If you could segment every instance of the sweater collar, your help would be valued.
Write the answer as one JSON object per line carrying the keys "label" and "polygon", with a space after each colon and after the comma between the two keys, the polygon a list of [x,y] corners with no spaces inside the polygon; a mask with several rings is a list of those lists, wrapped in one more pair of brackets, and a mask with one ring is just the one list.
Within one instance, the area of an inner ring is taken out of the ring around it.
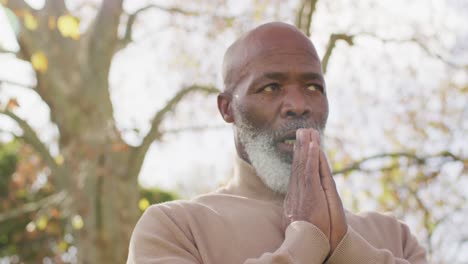
{"label": "sweater collar", "polygon": [[282,205],[284,199],[284,195],[278,193],[273,191],[268,187],[264,183],[261,179],[256,172],[254,167],[236,155],[235,161],[234,172],[234,176],[225,188],[223,188],[220,192],[244,197],[264,201],[271,202],[280,205]]}

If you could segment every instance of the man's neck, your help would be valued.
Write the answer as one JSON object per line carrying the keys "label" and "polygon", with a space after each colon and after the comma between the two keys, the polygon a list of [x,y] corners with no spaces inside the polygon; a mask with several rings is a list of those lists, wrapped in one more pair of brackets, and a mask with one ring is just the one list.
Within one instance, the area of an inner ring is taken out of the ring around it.
{"label": "man's neck", "polygon": [[236,155],[235,161],[234,172],[234,176],[226,187],[221,190],[221,192],[253,199],[271,202],[280,205],[282,205],[284,198],[284,194],[280,194],[275,192],[265,185],[265,184],[257,174],[254,167],[250,164],[241,158]]}

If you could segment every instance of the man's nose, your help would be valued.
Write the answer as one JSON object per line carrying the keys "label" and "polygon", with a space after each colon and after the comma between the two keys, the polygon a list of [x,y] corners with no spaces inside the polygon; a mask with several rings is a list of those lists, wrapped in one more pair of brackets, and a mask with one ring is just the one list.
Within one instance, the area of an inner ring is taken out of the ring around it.
{"label": "man's nose", "polygon": [[310,114],[311,110],[309,105],[307,103],[305,95],[299,88],[292,88],[287,90],[283,99],[283,103],[281,111],[281,116],[284,118],[291,118],[304,117]]}

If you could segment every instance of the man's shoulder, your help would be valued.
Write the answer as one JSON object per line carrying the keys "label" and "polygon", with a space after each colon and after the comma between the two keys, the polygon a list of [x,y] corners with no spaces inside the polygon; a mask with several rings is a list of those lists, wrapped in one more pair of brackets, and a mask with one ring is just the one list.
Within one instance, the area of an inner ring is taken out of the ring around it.
{"label": "man's shoulder", "polygon": [[205,211],[209,211],[218,210],[227,206],[228,207],[236,203],[237,198],[233,196],[212,192],[214,193],[203,194],[189,200],[176,200],[152,205],[146,209],[145,214],[165,214],[171,216],[181,216],[189,214],[201,214]]}
{"label": "man's shoulder", "polygon": [[[401,242],[405,241],[412,235],[407,225],[401,221],[390,212],[381,213],[379,212],[370,211],[368,212],[364,212],[356,213],[346,212],[348,223],[351,227],[372,244],[384,248],[389,248],[389,244],[393,241],[396,246],[401,245]],[[397,250],[396,248],[391,251]]]}
{"label": "man's shoulder", "polygon": [[351,221],[362,222],[390,222],[394,223],[399,221],[395,216],[395,215],[390,212],[365,211],[358,212],[356,213],[346,210],[346,215],[348,220],[349,218]]}
{"label": "man's shoulder", "polygon": [[390,212],[385,212],[367,211],[356,213],[346,211],[346,214],[348,222],[353,228],[358,229],[362,229],[381,233],[383,230],[381,229],[392,230],[404,228],[407,226],[403,222],[398,219],[395,215]]}

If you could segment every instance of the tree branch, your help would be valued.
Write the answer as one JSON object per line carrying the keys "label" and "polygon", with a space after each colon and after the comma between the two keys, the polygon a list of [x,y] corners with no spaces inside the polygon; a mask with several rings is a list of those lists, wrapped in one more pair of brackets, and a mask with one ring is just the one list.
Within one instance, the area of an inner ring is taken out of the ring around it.
{"label": "tree branch", "polygon": [[[349,173],[350,172],[358,170],[362,170],[361,166],[367,161],[379,159],[384,158],[393,158],[406,157],[413,160],[418,164],[425,164],[428,159],[440,157],[450,158],[453,161],[464,161],[467,160],[447,151],[445,151],[432,155],[422,156],[418,156],[413,153],[407,152],[383,153],[367,157],[355,162],[348,166],[342,169],[333,171],[333,175]],[[391,168],[393,167],[388,167]]]}
{"label": "tree branch", "polygon": [[10,219],[12,219],[22,215],[36,211],[40,209],[51,205],[58,204],[65,200],[67,196],[67,192],[63,191],[56,193],[34,202],[27,203],[17,208],[12,209],[0,214],[0,223]]}
{"label": "tree branch", "polygon": [[297,13],[296,18],[296,26],[305,34],[309,37],[310,35],[310,29],[314,12],[315,12],[318,0],[305,0],[301,2],[300,7]]}
{"label": "tree branch", "polygon": [[59,16],[64,14],[68,12],[68,10],[65,4],[65,1],[61,0],[46,0],[43,9],[44,13],[50,16],[51,15]]}
{"label": "tree branch", "polygon": [[204,92],[208,94],[217,93],[221,92],[219,90],[213,87],[201,86],[197,85],[193,85],[189,87],[181,90],[171,99],[167,103],[164,108],[157,112],[152,121],[152,125],[150,131],[143,140],[143,141],[139,148],[143,150],[148,149],[152,142],[162,134],[160,130],[160,126],[166,114],[173,110],[178,103],[186,96],[191,93],[198,91],[199,92]]}
{"label": "tree branch", "polygon": [[4,115],[8,116],[17,122],[17,123],[23,131],[23,135],[21,137],[26,143],[30,145],[38,152],[48,165],[53,173],[58,173],[59,168],[55,160],[51,155],[48,149],[45,145],[39,138],[36,133],[28,123],[9,110],[0,110],[0,114],[4,114]]}
{"label": "tree branch", "polygon": [[151,127],[148,133],[144,138],[141,145],[133,149],[132,160],[131,160],[129,177],[137,177],[146,153],[149,148],[154,140],[160,139],[163,134],[160,128],[160,126],[163,121],[165,117],[169,112],[173,111],[177,104],[182,101],[184,97],[191,93],[198,92],[204,92],[208,94],[218,93],[220,92],[217,88],[209,86],[192,85],[177,92],[172,99],[170,99],[164,107],[156,113],[152,121]]}
{"label": "tree branch", "polygon": [[416,202],[418,209],[420,209],[423,213],[423,223],[427,233],[426,234],[426,242],[428,246],[428,252],[431,256],[433,251],[432,246],[432,240],[433,228],[430,228],[436,223],[433,223],[432,215],[427,207],[421,199],[418,194],[417,190],[415,190],[411,188],[406,188],[409,192],[414,198]]}
{"label": "tree branch", "polygon": [[89,34],[87,34],[87,39],[89,47],[89,57],[91,70],[107,68],[110,64],[118,44],[118,28],[120,21],[120,17],[123,11],[122,6],[123,0],[103,0],[97,15],[93,23],[89,29]]}
{"label": "tree branch", "polygon": [[328,71],[327,70],[330,58],[338,40],[342,40],[346,41],[349,45],[353,45],[353,40],[354,36],[353,35],[341,34],[332,34],[329,39],[329,41],[327,45],[326,51],[322,59],[322,70],[324,74]]}
{"label": "tree branch", "polygon": [[118,46],[117,51],[122,49],[126,47],[128,44],[132,42],[132,38],[133,26],[137,18],[137,16],[151,9],[157,9],[171,13],[175,13],[189,16],[193,16],[200,15],[200,13],[199,12],[183,10],[183,9],[175,7],[166,7],[155,4],[150,4],[138,9],[133,13],[128,15],[128,19],[126,25],[124,36],[120,41],[119,45]]}
{"label": "tree branch", "polygon": [[8,8],[12,10],[13,12],[21,10],[27,10],[30,12],[36,11],[33,8],[23,0],[9,0],[7,1],[3,1],[4,5]]}
{"label": "tree branch", "polygon": [[439,60],[454,68],[461,68],[468,69],[468,65],[463,65],[455,63],[432,51],[420,40],[416,38],[404,39],[388,39],[382,38],[373,33],[367,32],[362,32],[351,35],[343,34],[332,34],[330,37],[325,54],[322,59],[322,68],[324,75],[327,71],[330,58],[338,40],[342,40],[346,41],[349,45],[353,45],[355,37],[366,36],[371,37],[379,40],[385,43],[413,43],[419,46],[426,54]]}
{"label": "tree branch", "polygon": [[383,38],[379,36],[374,33],[368,32],[360,32],[362,33],[353,34],[357,37],[362,36],[366,36],[374,38],[379,40],[383,42],[384,43],[413,43],[420,47],[427,55],[435,58],[443,62],[452,67],[457,68],[463,68],[468,69],[468,65],[458,64],[453,62],[441,55],[433,51],[421,40],[415,37],[407,39],[401,39]]}

